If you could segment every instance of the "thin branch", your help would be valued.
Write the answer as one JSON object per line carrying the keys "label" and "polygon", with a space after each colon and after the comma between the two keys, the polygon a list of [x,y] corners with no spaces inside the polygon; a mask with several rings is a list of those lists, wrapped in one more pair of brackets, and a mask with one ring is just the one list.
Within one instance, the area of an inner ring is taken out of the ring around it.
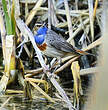
{"label": "thin branch", "polygon": [[51,29],[51,23],[52,25],[51,18],[51,0],[48,0],[48,28]]}
{"label": "thin branch", "polygon": [[80,71],[80,75],[85,75],[89,74],[98,73],[99,67],[90,67],[92,68],[82,69]]}
{"label": "thin branch", "polygon": [[90,24],[90,29],[91,31],[92,43],[94,39],[94,25],[93,12],[93,0],[88,0],[89,12]]}
{"label": "thin branch", "polygon": [[[67,20],[68,24],[69,33],[69,37],[71,37],[73,33],[73,31],[71,19],[69,9],[68,1],[66,0],[64,0],[65,7]],[[72,45],[74,45],[74,40],[72,38],[71,41]]]}
{"label": "thin branch", "polygon": [[9,97],[1,106],[0,109],[2,109],[9,101],[12,97],[13,96]]}
{"label": "thin branch", "polygon": [[34,7],[30,12],[26,20],[26,24],[29,25],[29,24],[32,20],[34,16],[35,16],[37,12],[39,7],[42,5],[43,1],[44,0],[38,0],[38,1]]}

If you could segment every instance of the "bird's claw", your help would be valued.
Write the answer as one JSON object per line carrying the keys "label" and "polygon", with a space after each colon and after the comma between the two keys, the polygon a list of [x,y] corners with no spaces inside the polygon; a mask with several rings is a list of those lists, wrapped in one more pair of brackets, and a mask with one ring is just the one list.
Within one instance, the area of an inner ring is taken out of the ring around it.
{"label": "bird's claw", "polygon": [[50,69],[53,69],[55,66],[54,72],[59,66],[60,68],[61,60],[62,59],[53,58],[53,59],[50,64]]}

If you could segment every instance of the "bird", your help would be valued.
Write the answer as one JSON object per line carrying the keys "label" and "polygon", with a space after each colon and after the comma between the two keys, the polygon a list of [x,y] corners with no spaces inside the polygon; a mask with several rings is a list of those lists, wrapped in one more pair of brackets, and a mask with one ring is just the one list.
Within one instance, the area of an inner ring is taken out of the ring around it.
{"label": "bird", "polygon": [[34,35],[34,38],[38,48],[41,50],[44,55],[55,58],[61,58],[65,56],[66,55],[72,56],[79,55],[93,55],[90,53],[88,53],[77,48],[66,41],[62,36],[58,34],[54,31],[50,29],[49,29],[45,26],[41,26],[43,27],[38,28],[37,33],[38,34]]}

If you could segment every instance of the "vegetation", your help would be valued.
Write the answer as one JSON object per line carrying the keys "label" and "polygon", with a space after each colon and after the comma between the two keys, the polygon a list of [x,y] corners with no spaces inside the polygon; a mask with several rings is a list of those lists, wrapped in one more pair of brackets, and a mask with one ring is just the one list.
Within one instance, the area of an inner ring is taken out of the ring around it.
{"label": "vegetation", "polygon": [[[88,94],[90,90],[89,88],[93,87],[92,83],[94,84],[91,79],[97,75],[93,75],[98,72],[99,68],[97,65],[98,61],[97,60],[99,56],[99,47],[101,43],[102,37],[102,23],[101,19],[103,2],[102,0],[78,0],[32,0],[2,0],[0,4],[0,23],[1,37],[1,41],[0,52],[1,50],[0,59],[0,74],[1,78],[0,83],[0,95],[2,104],[0,104],[0,109],[7,107],[7,103],[14,103],[14,109],[18,109],[14,102],[11,102],[12,98],[14,100],[17,95],[17,98],[21,96],[21,100],[25,97],[28,102],[28,105],[31,105],[31,101],[35,101],[40,104],[40,102],[45,103],[42,108],[36,107],[40,109],[45,109],[45,106],[47,106],[46,110],[47,109],[55,109],[61,110],[59,109],[79,110],[84,109],[83,106],[86,105],[87,97],[91,94]],[[61,35],[71,44],[76,47],[93,54],[95,56],[76,56],[72,57],[66,56],[62,58],[60,66],[57,65],[60,63],[53,58],[46,57],[48,56],[42,56],[42,55],[36,44],[34,40],[34,36],[36,33],[37,29],[44,25],[46,25],[57,33]],[[52,105],[47,105],[47,102],[51,102]],[[2,100],[2,97],[5,97],[6,101]],[[33,106],[35,110],[37,108]],[[5,95],[8,94],[8,97]]]}

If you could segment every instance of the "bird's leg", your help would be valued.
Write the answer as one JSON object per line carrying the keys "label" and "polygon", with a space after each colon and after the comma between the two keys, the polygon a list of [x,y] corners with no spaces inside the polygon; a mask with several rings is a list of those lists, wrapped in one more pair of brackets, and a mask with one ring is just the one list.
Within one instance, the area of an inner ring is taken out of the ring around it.
{"label": "bird's leg", "polygon": [[53,58],[50,64],[50,67],[51,69],[54,68],[55,64],[56,66],[57,61],[56,60],[58,59],[54,58]]}
{"label": "bird's leg", "polygon": [[60,56],[58,59],[58,65],[60,66],[62,63],[62,58]]}
{"label": "bird's leg", "polygon": [[59,66],[60,67],[61,62],[62,64],[62,59],[60,58],[53,58],[53,59],[50,64],[50,68],[53,69],[55,66],[56,70]]}
{"label": "bird's leg", "polygon": [[[53,70],[53,71],[50,78],[53,76],[53,77],[56,77],[58,79],[59,77],[56,74],[54,74],[58,67],[60,67],[60,63],[61,63],[61,58],[53,58],[53,60],[51,61],[51,63],[50,63],[50,69],[52,71]],[[54,70],[53,69],[54,69]]]}

